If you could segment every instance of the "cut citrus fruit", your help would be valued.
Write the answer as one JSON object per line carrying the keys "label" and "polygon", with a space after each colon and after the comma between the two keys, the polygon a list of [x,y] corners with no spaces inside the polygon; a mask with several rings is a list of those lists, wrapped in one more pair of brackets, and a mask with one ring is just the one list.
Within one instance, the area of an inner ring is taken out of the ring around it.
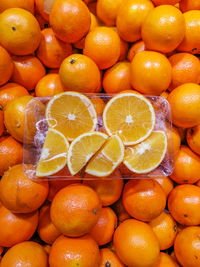
{"label": "cut citrus fruit", "polygon": [[67,156],[68,152],[69,144],[67,140],[63,134],[58,131],[54,129],[49,129],[47,133],[38,164],[36,170],[36,176],[41,177],[42,177],[54,174],[61,170],[67,163]]}
{"label": "cut citrus fruit", "polygon": [[128,147],[125,149],[124,163],[128,169],[135,173],[141,174],[142,173],[147,173],[153,170],[158,167],[163,160],[165,156],[167,149],[167,137],[164,131],[154,131],[146,140],[134,146]]}
{"label": "cut citrus fruit", "polygon": [[71,143],[68,154],[68,167],[71,174],[73,175],[79,172],[87,163],[91,158],[102,146],[106,141],[106,139],[109,137],[105,134],[100,132],[90,132],[92,133],[87,133],[83,134],[78,137]]}
{"label": "cut citrus fruit", "polygon": [[85,172],[94,176],[100,177],[104,177],[110,175],[123,160],[124,154],[124,146],[122,141],[119,136],[114,135],[109,138],[103,146],[91,159],[86,167]]}
{"label": "cut citrus fruit", "polygon": [[94,131],[96,127],[97,123],[97,115],[94,107],[92,103],[89,98],[88,98],[82,94],[75,92],[64,92],[53,97],[49,102],[46,109],[46,120],[50,127],[55,129],[59,131],[64,134],[67,139],[71,141],[80,135],[84,133]]}
{"label": "cut citrus fruit", "polygon": [[103,115],[103,121],[106,132],[110,135],[117,135],[121,138],[125,145],[131,145],[136,144],[146,139],[150,135],[153,130],[155,123],[155,114],[154,109],[149,100],[143,96],[139,94],[133,93],[122,93],[117,95],[110,100],[107,104],[104,110]]}

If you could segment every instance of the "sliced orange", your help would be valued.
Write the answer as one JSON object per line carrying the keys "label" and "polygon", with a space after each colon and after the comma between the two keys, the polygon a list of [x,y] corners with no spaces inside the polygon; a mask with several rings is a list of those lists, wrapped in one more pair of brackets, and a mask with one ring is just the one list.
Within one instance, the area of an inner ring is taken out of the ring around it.
{"label": "sliced orange", "polygon": [[78,137],[71,143],[68,154],[68,167],[71,174],[74,175],[80,171],[87,163],[91,158],[102,146],[106,141],[106,139],[109,137],[105,134],[100,132],[90,132],[92,133],[87,133],[83,134]]}
{"label": "sliced orange", "polygon": [[85,172],[94,176],[100,177],[104,177],[110,175],[117,167],[123,160],[124,154],[124,146],[122,140],[116,135],[114,135],[109,138],[103,146],[91,159],[86,167]]}
{"label": "sliced orange", "polygon": [[131,145],[136,144],[146,139],[150,135],[153,130],[155,123],[155,114],[154,109],[152,105],[148,99],[143,96],[139,94],[128,92],[130,93],[122,93],[117,95],[110,100],[107,104],[104,110],[103,115],[103,121],[106,132],[110,135],[117,135],[121,138],[125,145]]}
{"label": "sliced orange", "polygon": [[135,173],[141,174],[143,173],[147,173],[153,170],[158,167],[163,160],[165,156],[167,149],[167,137],[164,131],[153,131],[151,135],[144,141],[134,146],[128,147],[125,149],[124,163],[128,169]]}
{"label": "sliced orange", "polygon": [[36,170],[36,176],[41,177],[42,177],[54,174],[64,168],[64,167],[67,163],[67,156],[68,152],[69,144],[66,138],[63,134],[58,131],[54,129],[49,129],[47,133],[38,164]]}
{"label": "sliced orange", "polygon": [[96,111],[92,103],[89,98],[84,95],[77,92],[69,92],[69,91],[57,95],[52,98],[49,102],[46,109],[46,120],[50,127],[55,129],[59,131],[64,134],[67,139],[71,141],[80,135],[84,133],[94,131],[96,127],[97,123],[97,116]]}

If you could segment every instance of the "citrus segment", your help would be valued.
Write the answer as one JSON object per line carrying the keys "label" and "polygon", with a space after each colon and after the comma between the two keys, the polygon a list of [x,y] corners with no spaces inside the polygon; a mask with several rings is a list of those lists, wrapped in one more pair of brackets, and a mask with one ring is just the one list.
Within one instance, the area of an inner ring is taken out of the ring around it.
{"label": "citrus segment", "polygon": [[151,133],[154,127],[155,123],[155,113],[153,107],[150,102],[146,98],[141,95],[129,92],[131,93],[123,93],[116,96],[111,99],[106,106],[103,113],[103,121],[106,132],[110,135],[117,134],[121,138],[125,145],[131,145],[136,144],[142,141],[148,137]]}
{"label": "citrus segment", "polygon": [[167,148],[167,138],[166,134],[162,131],[154,131],[147,139],[139,144],[135,145],[136,146],[127,147],[125,151],[124,163],[128,169],[135,173],[147,173],[153,170],[160,165],[160,164],[164,158]]}
{"label": "citrus segment", "polygon": [[41,177],[54,174],[61,170],[67,163],[67,156],[69,145],[68,141],[67,140],[63,134],[54,129],[49,129],[47,133],[46,138],[44,143],[39,161],[37,166],[36,173],[37,176]]}
{"label": "citrus segment", "polygon": [[49,102],[46,109],[46,120],[50,127],[55,129],[59,131],[64,134],[67,139],[71,141],[80,135],[87,132],[94,131],[96,127],[97,123],[97,115],[94,107],[91,101],[87,97],[82,94],[75,92],[64,92],[53,97]]}
{"label": "citrus segment", "polygon": [[68,166],[69,170],[71,173],[73,175],[79,172],[87,163],[90,159],[101,147],[105,142],[108,137],[106,134],[99,132],[93,132],[89,133],[83,134],[77,138],[71,143],[68,154]]}
{"label": "citrus segment", "polygon": [[112,135],[107,141],[99,151],[92,157],[87,166],[85,170],[85,172],[94,176],[100,177],[104,177],[110,175],[123,160],[124,154],[124,146],[122,140],[116,135]]}

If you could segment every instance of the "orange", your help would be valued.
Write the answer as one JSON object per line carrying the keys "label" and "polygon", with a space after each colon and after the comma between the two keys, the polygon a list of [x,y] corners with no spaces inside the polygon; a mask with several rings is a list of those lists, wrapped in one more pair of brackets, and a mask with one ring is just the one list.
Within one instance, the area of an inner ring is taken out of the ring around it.
{"label": "orange", "polygon": [[160,96],[164,97],[166,100],[169,94],[169,92],[167,91],[165,91],[161,93]]}
{"label": "orange", "polygon": [[97,222],[93,228],[91,229],[90,234],[92,237],[97,243],[100,246],[104,245],[112,241],[112,239],[115,229],[117,226],[117,217],[113,210],[112,209],[108,207],[104,207],[100,212],[100,214]]}
{"label": "orange", "polygon": [[175,261],[174,260],[169,254],[162,252],[161,251],[160,256],[158,263],[154,266],[157,267],[179,267],[178,263]]}
{"label": "orange", "polygon": [[124,61],[126,59],[128,50],[129,48],[128,42],[125,41],[121,38],[120,37],[118,33],[118,31],[116,27],[112,27],[112,28],[118,35],[120,39],[120,55],[118,61]]}
{"label": "orange", "polygon": [[129,1],[124,1],[122,5],[120,7],[117,17],[116,23],[119,34],[121,38],[128,42],[134,42],[141,39],[141,28],[144,21],[147,15],[154,7],[151,1],[145,0],[127,0]]}
{"label": "orange", "polygon": [[87,34],[85,41],[85,46],[83,52],[84,54],[92,59],[93,59],[100,69],[106,69],[110,67],[115,64],[118,60],[120,55],[120,39],[118,35],[112,28],[106,27],[97,27]]}
{"label": "orange", "polygon": [[200,85],[198,85],[194,83],[188,83],[181,85],[174,89],[169,95],[167,99],[169,102],[171,107],[172,117],[172,121],[175,126],[186,128],[193,127],[199,124],[200,124],[200,118],[199,114],[200,104]]}
{"label": "orange", "polygon": [[175,255],[177,259],[182,266],[185,266],[196,267],[200,265],[200,243],[199,239],[200,233],[200,227],[191,226],[184,229],[178,234],[175,240],[174,247]]}
{"label": "orange", "polygon": [[181,11],[184,12],[191,10],[200,10],[200,4],[199,0],[181,0],[180,4],[179,5]]}
{"label": "orange", "polygon": [[32,53],[36,50],[39,45],[41,38],[40,27],[38,22],[34,16],[28,11],[20,8],[11,8],[6,10],[0,14],[0,30],[1,34],[0,37],[0,41],[1,45],[5,47],[9,52],[15,55],[27,55]]}
{"label": "orange", "polygon": [[167,130],[168,142],[169,140],[168,144],[168,148],[170,156],[172,157],[176,156],[180,149],[181,143],[181,137],[179,133],[178,129],[173,126],[171,127],[173,128],[168,128]]}
{"label": "orange", "polygon": [[64,42],[56,38],[55,34],[52,29],[53,28],[46,28],[48,29],[43,29],[41,32],[42,36],[40,44],[37,50],[37,56],[47,68],[59,68],[62,61],[72,53],[72,48],[71,44],[64,43]]}
{"label": "orange", "polygon": [[88,0],[89,1],[85,0],[84,2],[86,3],[91,13],[93,13],[96,17],[96,10],[97,2],[96,1],[94,2],[91,0],[92,1]]}
{"label": "orange", "polygon": [[35,0],[35,3],[36,9],[45,20],[49,21],[49,14],[50,10],[49,6],[50,8],[54,2],[54,0],[49,1],[45,0]]}
{"label": "orange", "polygon": [[52,96],[65,91],[62,84],[61,83],[60,78],[58,74],[47,74],[47,75],[41,78],[37,84],[35,88],[35,93],[37,97],[41,97]]}
{"label": "orange", "polygon": [[16,98],[27,95],[29,95],[28,91],[22,86],[18,84],[14,83],[7,83],[7,84],[1,87],[0,88],[0,107],[1,105],[4,109],[8,103]]}
{"label": "orange", "polygon": [[0,175],[2,176],[4,172],[14,165],[18,164],[22,162],[23,150],[22,145],[13,138],[14,137],[9,136],[4,139],[5,140],[0,141]]}
{"label": "orange", "polygon": [[167,196],[168,196],[170,192],[171,192],[174,187],[173,181],[168,177],[162,176],[164,177],[158,177],[152,178],[160,184],[162,188],[166,195]]}
{"label": "orange", "polygon": [[185,21],[186,27],[185,36],[182,42],[177,49],[180,51],[191,52],[189,53],[198,54],[200,53],[200,38],[198,32],[199,34],[200,26],[200,10],[191,10],[189,11],[188,11],[183,14]]}
{"label": "orange", "polygon": [[0,86],[6,83],[10,78],[13,72],[13,63],[11,58],[8,52],[1,46],[0,47]]}
{"label": "orange", "polygon": [[47,267],[48,265],[48,260],[47,255],[43,247],[39,244],[35,242],[30,241],[26,241],[18,244],[14,246],[6,253],[2,259],[1,263],[1,267],[8,267],[6,266],[13,267],[18,265],[36,267],[40,266],[43,267]]}
{"label": "orange", "polygon": [[124,267],[125,265],[121,263],[121,262],[115,253],[113,252],[108,248],[104,248],[100,249],[100,263],[99,267],[108,267],[106,266],[115,267]]}
{"label": "orange", "polygon": [[32,90],[36,88],[35,87],[38,81],[44,76],[45,76],[46,71],[39,59],[33,56],[26,56],[20,57],[17,56],[13,57],[14,66],[14,70],[11,79],[14,83],[17,83],[23,86],[28,90]]}
{"label": "orange", "polygon": [[185,185],[180,185],[175,187],[171,192],[168,198],[168,208],[171,214],[175,220],[179,223],[183,225],[191,226],[192,225],[199,225],[200,223],[200,189],[198,186],[194,185],[184,184]]}
{"label": "orange", "polygon": [[171,90],[185,83],[199,83],[200,81],[200,63],[199,59],[195,56],[188,53],[177,53],[168,58],[172,66],[172,81],[169,89]]}
{"label": "orange", "polygon": [[131,84],[135,90],[147,95],[159,95],[168,88],[171,82],[172,74],[172,68],[169,61],[165,56],[160,53],[151,51],[143,51],[136,54],[133,59],[131,63]]}
{"label": "orange", "polygon": [[200,179],[200,157],[192,151],[186,146],[182,145],[178,153],[175,158],[174,168],[173,172],[170,176],[172,180],[179,184],[187,183],[191,183],[192,184],[196,182]]}
{"label": "orange", "polygon": [[[57,37],[61,40],[68,43],[74,43],[78,41],[84,36],[88,33],[90,27],[91,19],[89,10],[84,2],[79,0],[56,0],[50,12],[50,18],[49,16],[50,24]],[[65,26],[68,25],[67,27]]]}
{"label": "orange", "polygon": [[1,0],[0,7],[0,13],[7,9],[12,8],[20,8],[27,9],[25,10],[32,12],[30,13],[34,13],[34,0],[25,0],[27,1],[21,0],[11,0],[9,1],[5,0]]}
{"label": "orange", "polygon": [[115,251],[119,258],[125,265],[135,267],[150,267],[155,266],[156,262],[158,261],[160,250],[158,241],[150,226],[148,224],[132,219],[128,219],[121,223],[116,230],[114,234],[114,241],[113,239]]}
{"label": "orange", "polygon": [[2,109],[2,107],[0,107],[0,136],[2,136],[4,131],[4,113]]}
{"label": "orange", "polygon": [[30,239],[36,230],[38,223],[38,211],[32,212],[34,213],[21,214],[17,214],[17,215],[13,213],[7,209],[0,203],[0,246],[7,247],[11,247],[16,244]]}
{"label": "orange", "polygon": [[105,103],[102,98],[98,97],[93,97],[92,96],[91,101],[93,104],[97,113],[97,116],[102,116],[105,105]]}
{"label": "orange", "polygon": [[168,213],[166,212],[162,212],[159,216],[150,221],[149,224],[152,228],[154,232],[158,239],[160,246],[160,250],[164,250],[170,248],[174,243],[175,238],[177,233],[177,226],[175,221],[172,216]]}
{"label": "orange", "polygon": [[91,267],[99,267],[100,257],[99,249],[97,243],[88,235],[82,236],[84,237],[75,238],[71,238],[61,235],[63,236],[58,237],[55,242],[54,242],[50,251],[49,260],[50,267],[59,267],[63,266],[68,267],[72,266]]}
{"label": "orange", "polygon": [[131,62],[135,55],[140,52],[145,51],[145,46],[144,41],[140,40],[142,41],[139,41],[133,44],[132,45],[129,50],[128,55],[128,60]]}
{"label": "orange", "polygon": [[4,173],[0,182],[0,195],[1,201],[4,205],[7,208],[13,212],[18,213],[28,213],[36,210],[43,204],[47,197],[49,188],[48,181],[43,181],[37,182],[32,180],[25,175],[23,168],[24,168],[22,164],[19,164],[12,167]]}
{"label": "orange", "polygon": [[[99,69],[96,64],[92,59],[87,56],[79,54],[72,54],[72,55],[66,58],[61,64],[59,72],[60,78],[65,90],[70,91],[76,91],[84,93],[94,93],[99,88],[100,84],[100,80],[101,78]],[[78,79],[76,78],[79,77]]]}
{"label": "orange", "polygon": [[[85,185],[79,184],[72,184],[62,189],[57,193],[52,202],[50,214],[51,214],[51,219],[53,223],[60,232],[68,236],[75,237],[83,235],[89,232],[92,228],[97,222],[100,214],[101,207],[101,203],[99,198],[96,192],[91,188]],[[71,202],[73,198],[73,207]]]}
{"label": "orange", "polygon": [[49,22],[42,17],[40,13],[39,13],[37,9],[35,11],[35,17],[37,20],[40,26],[41,30],[43,30],[45,28],[51,27],[49,25]]}
{"label": "orange", "polygon": [[123,0],[114,0],[116,1],[110,0],[99,0],[98,2],[97,0],[97,5],[96,9],[97,15],[102,22],[105,23],[106,26],[114,26],[116,23],[116,18],[119,11],[123,2]]}
{"label": "orange", "polygon": [[182,41],[184,37],[185,31],[185,26],[184,17],[182,13],[175,7],[170,5],[162,5],[153,9],[147,16],[142,26],[142,38],[144,42],[147,49],[151,50],[155,50],[163,53],[167,53],[172,51],[177,48]]}
{"label": "orange", "polygon": [[182,0],[152,0],[152,1],[156,6],[163,5],[174,5],[180,2]]}
{"label": "orange", "polygon": [[196,153],[200,155],[200,125],[199,124],[198,126],[191,128],[187,130],[187,142],[190,148]]}
{"label": "orange", "polygon": [[52,244],[61,233],[58,230],[53,224],[50,217],[50,205],[48,204],[49,205],[44,205],[40,210],[39,219],[39,223],[37,231],[40,237],[45,243]]}
{"label": "orange", "polygon": [[149,221],[155,218],[162,213],[164,209],[166,204],[166,196],[161,186],[157,182],[152,179],[143,179],[139,180],[135,179],[129,181],[125,185],[122,197],[123,203],[126,210],[131,216],[139,220],[144,221]]}
{"label": "orange", "polygon": [[130,63],[126,61],[122,61],[117,63],[112,67],[106,71],[103,77],[103,87],[106,93],[108,94],[112,94],[120,92],[126,90],[131,90],[130,77],[131,79],[131,72]]}
{"label": "orange", "polygon": [[118,218],[119,224],[124,221],[131,218],[131,217],[127,212],[125,209],[121,198],[114,204],[113,208]]}

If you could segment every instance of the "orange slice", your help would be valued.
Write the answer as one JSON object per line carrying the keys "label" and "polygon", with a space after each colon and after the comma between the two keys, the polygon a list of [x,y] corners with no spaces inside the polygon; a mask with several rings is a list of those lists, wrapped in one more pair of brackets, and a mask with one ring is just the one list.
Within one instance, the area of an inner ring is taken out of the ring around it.
{"label": "orange slice", "polygon": [[85,172],[94,176],[100,177],[104,177],[110,175],[123,160],[124,154],[124,146],[122,141],[119,136],[114,135],[116,136],[111,136],[103,146],[91,159],[86,167]]}
{"label": "orange slice", "polygon": [[135,173],[141,174],[143,173],[147,173],[153,170],[158,167],[163,160],[165,156],[167,149],[167,137],[164,131],[154,131],[146,140],[134,146],[128,147],[125,149],[124,163],[128,169]]}
{"label": "orange slice", "polygon": [[68,154],[68,167],[71,174],[74,175],[80,171],[87,163],[91,158],[102,146],[105,142],[108,137],[106,134],[99,132],[90,132],[92,133],[87,133],[83,134],[78,137],[71,143]]}
{"label": "orange slice", "polygon": [[64,92],[53,97],[49,102],[46,109],[46,120],[50,127],[55,129],[59,131],[64,134],[67,139],[71,141],[80,135],[87,132],[94,131],[96,127],[97,123],[97,115],[94,107],[92,103],[89,98],[88,98],[82,94],[75,92]]}
{"label": "orange slice", "polygon": [[69,145],[68,141],[67,140],[63,134],[58,131],[54,129],[49,129],[47,133],[38,164],[36,170],[36,176],[41,177],[42,177],[54,174],[64,168],[64,167],[67,163],[67,156]]}
{"label": "orange slice", "polygon": [[133,93],[122,93],[117,95],[110,100],[107,104],[104,110],[103,115],[103,121],[106,132],[110,135],[117,135],[121,138],[125,145],[131,145],[136,144],[146,139],[150,135],[153,130],[155,123],[155,114],[154,109],[152,105],[148,99],[143,96],[139,94]]}

